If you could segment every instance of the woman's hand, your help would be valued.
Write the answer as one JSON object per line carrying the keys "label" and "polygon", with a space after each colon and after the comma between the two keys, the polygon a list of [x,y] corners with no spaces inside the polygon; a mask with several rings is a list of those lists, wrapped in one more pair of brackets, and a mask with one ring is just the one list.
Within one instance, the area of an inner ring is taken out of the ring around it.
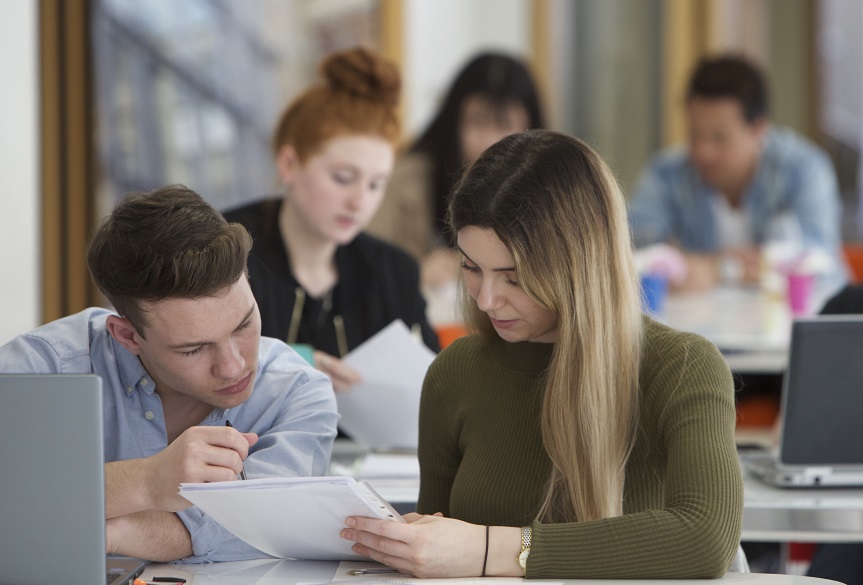
{"label": "woman's hand", "polygon": [[338,392],[348,390],[354,385],[362,381],[362,379],[358,372],[338,358],[321,351],[314,350],[314,367],[329,376],[332,382],[334,390]]}
{"label": "woman's hand", "polygon": [[347,527],[340,534],[341,538],[354,541],[353,551],[406,573],[421,578],[438,578],[479,576],[482,572],[486,547],[486,527],[435,515],[409,514],[405,516],[407,524],[363,517],[351,517],[346,520]]}

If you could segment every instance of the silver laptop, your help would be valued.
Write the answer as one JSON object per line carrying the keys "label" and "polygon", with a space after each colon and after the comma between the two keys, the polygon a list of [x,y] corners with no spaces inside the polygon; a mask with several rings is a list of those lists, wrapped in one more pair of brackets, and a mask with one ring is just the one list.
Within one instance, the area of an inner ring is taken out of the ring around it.
{"label": "silver laptop", "polygon": [[832,487],[863,486],[863,316],[842,315],[798,320],[793,323],[788,367],[784,377],[780,418],[781,430],[779,450],[774,456],[741,456],[744,467],[752,474],[769,484],[781,487]]}
{"label": "silver laptop", "polygon": [[0,585],[92,585],[97,584],[126,585],[143,572],[144,563],[137,559],[106,556],[105,531],[105,505],[101,379],[94,375],[0,375],[0,527]]}

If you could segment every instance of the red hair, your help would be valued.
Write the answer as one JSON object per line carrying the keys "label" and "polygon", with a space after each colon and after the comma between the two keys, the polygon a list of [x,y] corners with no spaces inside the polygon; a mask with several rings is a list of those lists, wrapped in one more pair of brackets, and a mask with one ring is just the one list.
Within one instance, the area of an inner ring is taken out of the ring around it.
{"label": "red hair", "polygon": [[323,81],[307,89],[288,105],[277,124],[272,140],[273,153],[276,157],[283,146],[291,145],[296,151],[300,161],[304,161],[319,151],[328,140],[346,134],[363,134],[380,136],[396,146],[400,138],[400,125],[397,113],[397,106],[401,88],[401,80],[397,67],[390,61],[362,47],[332,54],[321,62],[320,71]]}

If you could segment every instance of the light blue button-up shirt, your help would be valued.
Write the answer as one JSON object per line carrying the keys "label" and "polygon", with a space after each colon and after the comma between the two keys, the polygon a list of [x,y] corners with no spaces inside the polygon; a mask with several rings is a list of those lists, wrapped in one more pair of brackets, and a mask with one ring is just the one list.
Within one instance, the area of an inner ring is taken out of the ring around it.
{"label": "light blue button-up shirt", "polygon": [[[16,338],[0,348],[0,373],[97,373],[103,381],[103,413],[106,462],[149,457],[167,448],[167,434],[162,404],[154,382],[135,355],[128,352],[106,330],[106,318],[112,312],[99,308],[91,308],[77,314],[55,321]],[[264,337],[260,341],[258,369],[253,392],[248,401],[232,409],[215,409],[199,424],[209,426],[224,426],[227,417],[238,431],[257,433],[260,439],[251,449],[243,465],[248,477],[299,476],[323,475],[328,465],[338,418],[333,390],[328,378],[310,366],[282,341]],[[191,534],[193,555],[183,560],[189,562],[241,560],[268,556],[235,537],[194,506],[177,513]],[[289,530],[302,527],[284,527]]]}
{"label": "light blue button-up shirt", "polygon": [[[770,128],[767,133],[756,173],[743,198],[743,211],[751,218],[754,240],[759,246],[768,243],[773,219],[792,216],[798,224],[803,246],[807,250],[820,249],[834,258],[834,270],[826,277],[838,285],[845,281],[846,274],[841,252],[841,205],[835,173],[827,155],[813,144],[789,130]],[[629,205],[629,219],[636,247],[662,242],[675,242],[688,251],[706,253],[718,251],[719,237],[713,199],[720,194],[701,179],[685,149],[672,149],[658,155],[642,175]]]}

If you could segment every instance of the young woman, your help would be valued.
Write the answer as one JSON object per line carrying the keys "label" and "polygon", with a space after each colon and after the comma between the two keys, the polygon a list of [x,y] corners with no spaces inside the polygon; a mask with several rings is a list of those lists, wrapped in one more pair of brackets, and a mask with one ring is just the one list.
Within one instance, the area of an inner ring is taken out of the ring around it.
{"label": "young woman", "polygon": [[467,319],[474,334],[456,341],[441,353],[427,374],[421,403],[419,452],[421,479],[418,511],[405,525],[352,516],[341,536],[356,543],[355,552],[421,577],[451,577],[483,575],[555,578],[703,578],[723,575],[736,555],[741,528],[742,483],[734,442],[735,408],[731,375],[716,347],[700,337],[672,330],[641,315],[638,280],[633,265],[624,199],[606,164],[587,146],[576,139],[546,130],[511,135],[488,149],[471,168],[454,192],[449,218],[461,254]]}
{"label": "young woman", "polygon": [[361,47],[331,55],[321,64],[322,82],[308,89],[287,106],[274,132],[273,147],[278,172],[285,189],[284,197],[262,201],[225,213],[227,220],[242,223],[255,239],[249,262],[250,282],[262,315],[262,334],[292,343],[310,344],[314,349],[314,365],[330,376],[336,390],[346,389],[358,381],[357,373],[338,359],[397,318],[415,330],[429,347],[437,351],[438,341],[425,316],[425,303],[419,292],[419,272],[416,262],[396,247],[361,232],[379,208],[393,165],[400,130],[396,110],[401,81],[395,65]]}
{"label": "young woman", "polygon": [[511,56],[499,53],[481,53],[467,63],[452,83],[445,100],[432,121],[406,155],[397,163],[385,202],[369,227],[370,232],[401,247],[423,262],[423,276],[425,284],[442,284],[457,274],[455,254],[449,253],[450,239],[446,232],[445,218],[447,201],[454,185],[466,166],[472,164],[487,147],[508,134],[544,126],[536,87],[526,66]]}

